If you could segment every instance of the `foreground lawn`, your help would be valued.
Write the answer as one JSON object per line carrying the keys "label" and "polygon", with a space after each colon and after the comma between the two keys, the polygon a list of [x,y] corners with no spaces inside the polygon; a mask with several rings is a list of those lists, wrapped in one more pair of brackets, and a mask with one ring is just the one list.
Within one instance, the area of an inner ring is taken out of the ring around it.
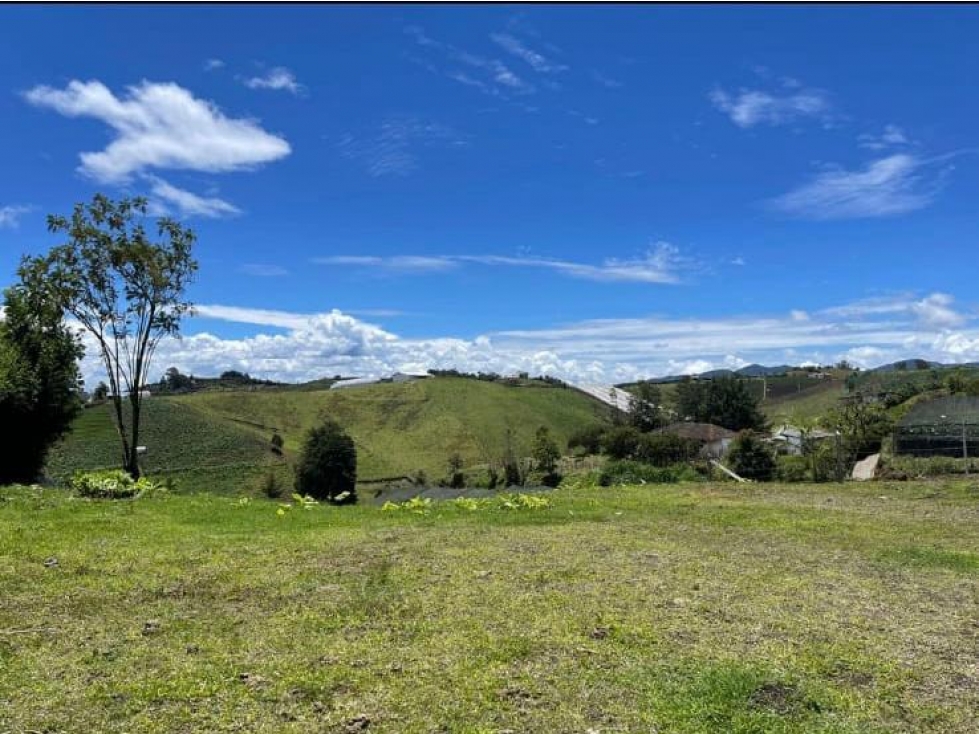
{"label": "foreground lawn", "polygon": [[911,732],[974,732],[979,730],[979,488],[974,484],[908,484],[898,485],[735,488],[731,485],[633,488],[554,493],[550,509],[469,511],[445,504],[424,515],[368,507],[291,509],[278,516],[275,503],[204,496],[176,496],[115,503],[69,500],[56,491],[0,490],[0,732]]}

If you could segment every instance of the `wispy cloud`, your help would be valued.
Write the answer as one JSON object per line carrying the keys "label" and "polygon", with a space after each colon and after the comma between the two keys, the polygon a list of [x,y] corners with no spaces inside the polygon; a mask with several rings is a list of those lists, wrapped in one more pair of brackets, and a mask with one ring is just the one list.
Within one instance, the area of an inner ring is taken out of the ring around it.
{"label": "wispy cloud", "polygon": [[81,172],[101,182],[124,183],[134,174],[150,169],[178,169],[209,172],[224,172],[244,170],[285,157],[292,151],[287,141],[262,129],[255,120],[228,118],[214,103],[194,97],[192,93],[174,83],[156,83],[145,81],[127,88],[125,96],[120,98],[99,81],[82,82],[75,80],[63,90],[41,85],[25,93],[26,100],[36,106],[50,108],[67,117],[90,117],[104,122],[116,133],[112,142],[102,151],[80,153]]}
{"label": "wispy cloud", "polygon": [[618,89],[624,87],[624,83],[605,74],[597,70],[591,70],[591,78],[599,84],[609,89]]}
{"label": "wispy cloud", "polygon": [[279,265],[256,263],[247,263],[239,266],[238,271],[247,275],[259,277],[280,277],[288,275],[289,271],[285,268]]}
{"label": "wispy cloud", "polygon": [[464,264],[545,269],[572,277],[603,282],[627,282],[657,284],[672,284],[680,281],[680,271],[691,266],[691,261],[680,254],[678,247],[659,241],[640,257],[628,259],[609,258],[598,264],[584,263],[560,259],[522,256],[478,255],[397,256],[390,257],[353,255],[343,255],[315,258],[314,262],[320,264],[364,267],[380,271],[411,273],[428,273],[452,270]]}
{"label": "wispy cloud", "polygon": [[783,83],[784,91],[769,92],[757,89],[741,89],[735,93],[716,88],[710,92],[709,98],[716,108],[729,116],[733,123],[742,128],[750,128],[760,124],[780,125],[792,122],[802,118],[815,118],[827,122],[831,119],[831,103],[827,93],[817,89],[800,88],[795,80],[786,80],[792,84]]}
{"label": "wispy cloud", "polygon": [[871,162],[861,169],[853,170],[834,168],[819,173],[811,181],[768,202],[773,209],[802,218],[821,220],[881,217],[903,214],[924,208],[930,205],[940,191],[947,168],[939,164],[948,157],[927,160],[906,154],[894,154]]}
{"label": "wispy cloud", "polygon": [[427,35],[423,28],[416,26],[408,26],[404,30],[429,57],[437,59],[440,65],[424,60],[415,60],[428,70],[490,95],[506,98],[511,94],[527,95],[536,91],[536,86],[518,75],[500,59],[485,57],[437,40]]}
{"label": "wispy cloud", "polygon": [[216,58],[210,58],[205,61],[203,67],[205,71],[215,71],[224,68],[226,65],[224,61],[220,59]]}
{"label": "wispy cloud", "polygon": [[261,75],[244,79],[243,84],[252,89],[262,89],[287,91],[297,97],[306,93],[306,88],[298,82],[293,72],[284,67],[274,67]]}
{"label": "wispy cloud", "polygon": [[376,131],[366,136],[344,135],[336,145],[343,156],[361,163],[371,177],[407,176],[420,167],[420,151],[425,148],[442,147],[465,147],[468,143],[466,138],[451,128],[440,124],[412,117],[402,118],[391,118],[382,123]]}
{"label": "wispy cloud", "polygon": [[503,33],[493,33],[490,37],[495,43],[512,55],[524,61],[535,71],[539,73],[556,73],[565,71],[569,68],[565,65],[554,62],[531,48],[512,35]]}
{"label": "wispy cloud", "polygon": [[901,128],[892,124],[888,124],[880,134],[861,134],[858,139],[860,147],[871,150],[882,150],[904,146],[912,144]]}
{"label": "wispy cloud", "polygon": [[22,205],[5,205],[0,207],[0,229],[5,228],[16,228],[19,224],[20,218],[31,211],[33,207]]}
{"label": "wispy cloud", "polygon": [[156,176],[150,175],[143,176],[151,185],[151,201],[153,213],[160,215],[169,214],[173,209],[179,216],[188,217],[219,218],[238,215],[242,211],[232,204],[219,198],[211,197],[203,197],[186,190],[179,188]]}

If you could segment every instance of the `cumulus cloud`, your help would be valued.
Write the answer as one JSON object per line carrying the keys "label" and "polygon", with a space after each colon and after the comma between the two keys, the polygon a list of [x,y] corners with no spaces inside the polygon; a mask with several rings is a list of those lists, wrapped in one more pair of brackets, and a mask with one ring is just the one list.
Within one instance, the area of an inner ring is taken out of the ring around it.
{"label": "cumulus cloud", "polygon": [[19,224],[20,218],[25,214],[31,211],[32,207],[21,205],[5,205],[0,207],[0,229],[5,228],[16,228]]}
{"label": "cumulus cloud", "polygon": [[298,82],[293,72],[284,67],[275,67],[261,75],[245,79],[243,83],[251,89],[261,89],[285,91],[297,96],[304,94],[306,90],[304,86]]}
{"label": "cumulus cloud", "polygon": [[[295,381],[333,375],[379,375],[395,371],[453,367],[466,371],[528,372],[549,374],[580,383],[610,383],[651,376],[741,367],[748,363],[826,363],[845,359],[865,367],[914,356],[946,362],[979,361],[979,324],[975,318],[953,313],[951,298],[941,293],[922,297],[906,296],[864,301],[807,312],[808,318],[798,319],[794,312],[776,316],[739,316],[675,319],[660,317],[592,320],[546,329],[495,332],[470,338],[409,339],[343,312],[301,313],[221,305],[199,305],[186,330],[214,327],[213,322],[230,321],[259,327],[263,332],[236,339],[221,338],[209,330],[161,343],[155,363],[160,373],[171,364],[194,374],[217,374],[227,369],[237,369],[268,378]],[[97,359],[86,357],[84,372],[87,381],[98,380],[100,369]]]}
{"label": "cumulus cloud", "polygon": [[710,92],[709,99],[717,109],[728,115],[733,123],[742,128],[750,128],[760,124],[777,126],[805,118],[814,118],[829,122],[831,114],[831,104],[828,96],[825,92],[815,89],[800,89],[792,85],[787,85],[791,91],[783,92],[770,92],[754,89],[742,89],[735,93],[716,88]]}
{"label": "cumulus cloud", "polygon": [[177,187],[156,176],[146,175],[145,179],[150,183],[151,199],[151,213],[159,215],[175,213],[179,216],[186,217],[219,218],[241,214],[239,209],[230,203],[219,198],[199,196],[191,192]]}
{"label": "cumulus cloud", "polygon": [[799,187],[769,201],[770,208],[801,218],[822,220],[882,217],[903,214],[924,208],[931,204],[939,192],[947,169],[938,166],[940,159],[924,160],[911,155],[901,153],[874,160],[861,169],[853,170],[834,168],[818,173],[813,179]]}
{"label": "cumulus cloud", "polygon": [[679,271],[690,265],[690,260],[682,255],[676,246],[659,241],[640,257],[628,259],[608,258],[600,264],[591,264],[559,259],[519,256],[481,255],[421,256],[400,256],[386,257],[367,255],[343,255],[314,258],[315,263],[327,265],[341,265],[367,267],[377,270],[404,272],[436,272],[454,269],[464,264],[470,264],[545,269],[573,277],[597,281],[652,283],[662,284],[679,282]]}
{"label": "cumulus cloud", "polygon": [[40,85],[25,93],[26,100],[35,106],[50,108],[67,117],[89,117],[102,121],[114,131],[115,137],[103,151],[80,153],[82,173],[102,182],[123,184],[135,174],[153,169],[179,169],[214,173],[245,170],[283,158],[292,151],[286,139],[267,132],[254,120],[227,117],[214,103],[194,97],[192,93],[176,84],[144,81],[128,88],[123,96],[117,96],[100,81],[75,81],[62,90]]}

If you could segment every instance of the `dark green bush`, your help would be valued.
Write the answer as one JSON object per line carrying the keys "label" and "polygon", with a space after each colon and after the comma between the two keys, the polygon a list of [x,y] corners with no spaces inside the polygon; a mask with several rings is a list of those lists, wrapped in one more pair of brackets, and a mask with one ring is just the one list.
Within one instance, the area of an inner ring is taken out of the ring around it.
{"label": "dark green bush", "polygon": [[353,441],[336,422],[328,420],[321,425],[312,429],[308,435],[296,471],[295,489],[298,493],[337,504],[356,503],[356,449]]}
{"label": "dark green bush", "polygon": [[732,443],[726,457],[726,462],[731,469],[743,478],[758,481],[769,481],[773,479],[776,471],[776,463],[773,450],[756,435],[749,431],[742,431]]}
{"label": "dark green bush", "polygon": [[800,456],[786,456],[779,456],[777,459],[777,476],[780,481],[785,482],[804,482],[811,480],[810,463],[806,457]]}
{"label": "dark green bush", "polygon": [[698,481],[702,478],[692,467],[682,464],[666,467],[655,467],[642,462],[626,460],[614,460],[608,462],[601,472],[598,483],[602,486],[611,486],[627,484],[654,484],[675,483],[683,481]]}
{"label": "dark green bush", "polygon": [[691,460],[699,453],[701,444],[697,441],[670,434],[644,434],[639,438],[635,453],[636,459],[658,467],[666,467]]}
{"label": "dark green bush", "polygon": [[602,447],[606,454],[614,459],[634,459],[637,453],[642,435],[636,428],[629,426],[618,426],[608,430],[604,435]]}
{"label": "dark green bush", "polygon": [[568,449],[572,451],[576,449],[581,449],[584,454],[597,454],[601,452],[602,448],[603,440],[607,427],[600,424],[594,424],[582,428],[571,435],[568,440]]}

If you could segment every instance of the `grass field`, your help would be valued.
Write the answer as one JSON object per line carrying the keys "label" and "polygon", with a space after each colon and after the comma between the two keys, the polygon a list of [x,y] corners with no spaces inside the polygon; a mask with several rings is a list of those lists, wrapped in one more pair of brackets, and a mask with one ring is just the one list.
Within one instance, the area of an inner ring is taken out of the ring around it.
{"label": "grass field", "polygon": [[467,466],[501,460],[505,450],[508,430],[516,455],[528,455],[536,429],[545,424],[562,449],[573,432],[584,425],[607,420],[607,410],[599,402],[575,390],[547,387],[508,387],[501,384],[460,378],[442,377],[407,383],[370,385],[353,388],[307,392],[293,391],[205,392],[176,398],[182,403],[213,418],[233,423],[262,436],[270,436],[273,427],[282,433],[287,451],[298,451],[308,429],[324,418],[334,418],[355,440],[358,451],[358,476],[363,479],[409,475],[421,469],[433,478],[445,475],[448,456],[457,452]]}
{"label": "grass field", "polygon": [[[178,397],[155,397],[145,401],[141,443],[149,446],[143,465],[149,474],[174,476],[181,490],[236,493],[244,489],[254,490],[272,466],[286,483],[292,482],[289,467],[270,452],[270,440],[275,428],[284,436],[287,463],[299,450],[307,430],[326,417],[336,420],[354,437],[358,451],[358,477],[363,480],[409,475],[421,469],[433,479],[445,475],[448,456],[458,451],[467,466],[499,460],[503,456],[509,429],[514,452],[527,455],[536,429],[545,424],[563,449],[570,434],[583,425],[607,420],[607,409],[578,391],[549,387],[518,387],[458,378],[438,378],[406,384],[381,384],[341,390],[306,391],[283,389],[202,392]],[[51,453],[46,473],[59,480],[77,470],[119,466],[119,443],[108,405],[86,409],[74,425],[72,433]]]}
{"label": "grass field", "polygon": [[844,380],[826,379],[818,382],[798,392],[787,392],[778,397],[768,399],[760,404],[761,410],[773,425],[804,423],[818,419],[838,404],[839,399],[843,394]]}
{"label": "grass field", "polygon": [[[227,420],[219,420],[169,398],[152,398],[144,402],[140,443],[149,449],[140,461],[144,471],[152,475],[171,476],[182,490],[235,493],[250,485],[271,466],[282,464],[270,451],[269,435],[263,435]],[[86,408],[76,421],[70,434],[51,451],[45,472],[53,479],[62,480],[78,469],[118,468],[121,464],[120,445],[110,404]]]}
{"label": "grass field", "polygon": [[0,732],[741,732],[976,732],[979,720],[979,490],[973,482],[859,486],[698,485],[554,492],[549,510],[469,512],[446,504],[424,516],[369,507],[292,509],[278,517],[274,503],[205,495],[108,502],[69,500],[55,490],[0,489]]}

